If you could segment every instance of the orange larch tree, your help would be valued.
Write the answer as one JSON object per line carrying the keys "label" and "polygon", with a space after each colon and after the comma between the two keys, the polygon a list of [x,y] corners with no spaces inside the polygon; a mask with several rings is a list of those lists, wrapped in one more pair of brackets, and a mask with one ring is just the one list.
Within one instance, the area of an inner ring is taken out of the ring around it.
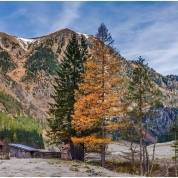
{"label": "orange larch tree", "polygon": [[104,45],[102,41],[98,40],[94,40],[93,45],[93,54],[88,58],[86,63],[84,64],[85,72],[82,74],[83,82],[79,84],[79,89],[75,92],[75,96],[74,113],[72,121],[73,126],[78,134],[78,136],[72,138],[72,141],[77,144],[82,143],[89,147],[97,145],[101,145],[101,164],[104,168],[105,162],[105,145],[109,142],[108,132],[117,129],[121,126],[121,123],[117,121],[113,121],[113,117],[121,118],[122,114],[125,110],[123,97],[124,95],[125,79],[118,74],[121,72],[121,68],[119,60],[122,57],[110,47]]}

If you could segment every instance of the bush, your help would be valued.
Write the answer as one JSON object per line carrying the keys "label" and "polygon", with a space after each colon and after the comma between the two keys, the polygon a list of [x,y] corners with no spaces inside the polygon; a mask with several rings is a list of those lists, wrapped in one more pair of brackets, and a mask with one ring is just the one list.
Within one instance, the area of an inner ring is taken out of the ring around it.
{"label": "bush", "polygon": [[11,60],[10,56],[6,51],[5,53],[4,51],[0,53],[0,67],[1,67],[3,72],[5,73],[9,70],[10,70],[14,69],[17,65]]}
{"label": "bush", "polygon": [[57,69],[58,69],[58,65],[57,56],[52,50],[53,49],[48,48],[44,47],[46,48],[40,48],[34,55],[30,56],[29,61],[28,59],[25,65],[26,70],[27,68],[27,75],[31,78],[35,77],[35,76],[38,70],[39,71],[43,70],[51,74],[55,74]]}

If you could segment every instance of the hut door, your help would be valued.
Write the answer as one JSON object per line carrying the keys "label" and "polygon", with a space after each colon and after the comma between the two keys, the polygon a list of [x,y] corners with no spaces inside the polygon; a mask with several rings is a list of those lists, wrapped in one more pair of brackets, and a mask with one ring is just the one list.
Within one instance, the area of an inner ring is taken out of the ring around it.
{"label": "hut door", "polygon": [[34,152],[30,152],[31,154],[31,158],[35,157],[34,156]]}

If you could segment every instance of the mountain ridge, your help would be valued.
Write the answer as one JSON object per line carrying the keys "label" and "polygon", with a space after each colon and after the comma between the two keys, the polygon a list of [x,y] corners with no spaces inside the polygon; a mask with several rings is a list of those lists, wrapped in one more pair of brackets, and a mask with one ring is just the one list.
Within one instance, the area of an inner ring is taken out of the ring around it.
{"label": "mountain ridge", "polygon": [[[0,93],[3,93],[5,95],[9,95],[22,104],[21,113],[27,116],[31,116],[37,119],[45,120],[48,116],[47,112],[49,108],[49,103],[52,103],[53,101],[50,95],[53,91],[53,86],[54,82],[55,71],[59,65],[63,56],[64,52],[72,33],[76,34],[77,38],[81,38],[82,33],[76,32],[66,28],[57,31],[40,37],[30,38],[29,39],[12,36],[3,32],[0,32]],[[164,76],[156,72],[154,69],[150,68],[149,73],[153,77],[156,84],[162,92],[163,103],[163,107],[166,108],[177,107],[178,95],[178,76],[174,75]],[[122,57],[122,67],[129,78],[130,72],[132,67],[134,67],[134,63]],[[0,110],[5,112],[13,116],[20,114],[16,111],[9,113],[7,111],[7,109],[0,100]],[[92,39],[97,39],[92,35],[82,34],[87,36],[87,40],[90,48]],[[169,114],[169,119],[165,120],[163,125],[165,126],[166,122],[170,125],[170,120],[172,120],[172,115],[165,109]],[[167,129],[158,128],[157,130],[161,130],[161,134],[167,131]],[[160,119],[164,120],[162,115],[158,114]]]}

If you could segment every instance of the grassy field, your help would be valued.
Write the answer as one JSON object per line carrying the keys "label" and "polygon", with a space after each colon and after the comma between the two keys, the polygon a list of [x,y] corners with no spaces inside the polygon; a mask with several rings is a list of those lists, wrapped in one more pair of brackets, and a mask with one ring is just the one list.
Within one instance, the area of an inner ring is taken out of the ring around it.
{"label": "grassy field", "polygon": [[0,160],[0,177],[128,177],[132,176],[130,174],[118,173],[111,171],[108,170],[99,166],[94,166],[83,162],[75,161],[67,161],[56,159],[22,159],[12,158],[9,160]]}
{"label": "grassy field", "polygon": [[[94,177],[130,177],[134,175],[129,174],[129,165],[131,166],[123,157],[124,153],[129,153],[129,143],[125,141],[119,141],[119,142],[108,145],[107,154],[106,158],[107,158],[107,163],[106,165],[107,169],[103,168],[99,166],[99,161],[95,162],[96,166],[86,163],[78,161],[68,161],[56,159],[22,159],[12,158],[9,160],[0,160],[0,177]],[[160,143],[156,144],[155,157],[155,169],[160,169],[157,175],[160,175],[160,173],[164,167],[169,167],[169,170],[173,169],[173,162],[172,158],[174,154],[173,148],[171,146],[172,142],[168,142],[166,143]],[[152,158],[152,153],[153,147],[151,144],[148,148],[150,159]],[[91,157],[99,158],[99,155],[95,154],[90,154]],[[139,145],[135,145],[137,150],[139,149]],[[112,163],[114,163],[115,167],[113,167]],[[114,172],[117,170],[119,172]],[[116,165],[117,161],[117,167]]]}
{"label": "grassy field", "polygon": [[[155,149],[155,159],[172,159],[172,158],[174,155],[174,151],[172,147],[171,146],[173,143],[173,141],[169,142],[163,143],[157,143]],[[107,149],[110,154],[116,157],[117,155],[118,157],[121,156],[121,158],[125,151],[125,153],[129,152],[130,144],[129,142],[121,140],[121,141],[108,145],[108,149]],[[147,147],[150,158],[151,160],[153,153],[153,145],[150,145]],[[139,151],[139,145],[135,145],[137,144],[134,145],[136,149],[137,150]]]}

